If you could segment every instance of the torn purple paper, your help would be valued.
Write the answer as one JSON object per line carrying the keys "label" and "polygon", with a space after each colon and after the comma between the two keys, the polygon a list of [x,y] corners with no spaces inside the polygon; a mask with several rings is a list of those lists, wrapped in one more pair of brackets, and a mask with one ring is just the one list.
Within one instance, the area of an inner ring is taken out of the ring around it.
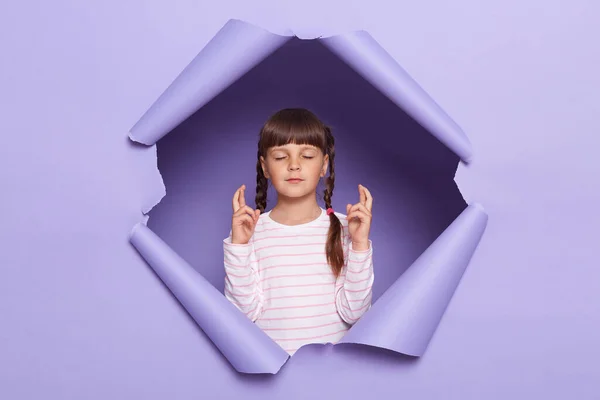
{"label": "torn purple paper", "polygon": [[438,105],[378,43],[366,31],[357,31],[350,33],[320,39],[322,43],[347,64],[419,123],[457,155],[465,162],[471,162],[472,152],[471,144],[463,131]]}
{"label": "torn purple paper", "polygon": [[[485,228],[487,217],[481,206],[472,203],[437,239],[350,330],[340,343],[355,343],[384,348],[400,353],[419,356],[423,354],[441,319],[477,246]],[[152,231],[143,224],[138,224],[132,231],[130,240],[133,245],[237,371],[247,373],[277,373],[289,355],[254,324]],[[230,20],[166,90],[131,130],[130,139],[151,146],[238,79],[293,37],[274,34],[239,20]],[[324,45],[466,162],[472,159],[471,143],[459,127],[368,33],[359,31],[319,39]],[[157,202],[153,200],[142,207],[146,214]]]}
{"label": "torn purple paper", "polygon": [[269,55],[283,45],[292,36],[280,36],[238,20],[230,20],[202,50],[179,75],[133,127],[130,132],[130,139],[148,145],[154,144],[178,125]]}
{"label": "torn purple paper", "polygon": [[[273,52],[286,43],[292,37],[278,35],[239,20],[230,20],[181,73],[134,126],[130,133],[131,139],[145,144],[152,145]],[[439,106],[377,42],[364,30],[319,39],[324,45],[429,131],[465,162],[469,162],[472,156],[471,144],[462,130]]]}
{"label": "torn purple paper", "polygon": [[459,216],[393,284],[348,332],[340,342],[363,344],[387,349],[413,356],[423,355],[437,327],[484,232],[488,217],[480,204],[471,204]]}
{"label": "torn purple paper", "polygon": [[183,259],[145,225],[138,223],[131,232],[131,242],[138,251],[210,339],[230,362],[237,371],[245,373],[276,373],[290,356],[257,326],[253,323],[198,273]]}

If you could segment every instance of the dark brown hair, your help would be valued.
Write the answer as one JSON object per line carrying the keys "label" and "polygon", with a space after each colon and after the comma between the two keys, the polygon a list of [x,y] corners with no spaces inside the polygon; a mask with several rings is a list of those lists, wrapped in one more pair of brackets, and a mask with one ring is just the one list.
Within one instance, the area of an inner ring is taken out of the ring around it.
{"label": "dark brown hair", "polygon": [[[334,162],[335,154],[335,141],[330,128],[324,124],[311,111],[301,108],[286,108],[275,113],[266,121],[260,132],[258,145],[257,164],[256,207],[263,213],[266,209],[268,181],[263,172],[260,160],[261,156],[267,159],[267,150],[272,147],[281,146],[288,144],[311,145],[321,149],[324,155],[329,155],[329,176],[325,179],[326,185],[323,197],[326,208],[332,207],[331,200],[334,188],[335,176]],[[330,226],[325,250],[327,258],[335,276],[338,276],[342,269],[344,262],[344,256],[341,238],[342,234],[342,225],[335,213],[330,213]]]}

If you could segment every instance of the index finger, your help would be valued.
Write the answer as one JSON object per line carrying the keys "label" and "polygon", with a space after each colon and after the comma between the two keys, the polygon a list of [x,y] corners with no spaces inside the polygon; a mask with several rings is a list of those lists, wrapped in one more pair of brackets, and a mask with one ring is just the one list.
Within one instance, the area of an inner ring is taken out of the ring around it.
{"label": "index finger", "polygon": [[238,211],[240,207],[239,198],[240,191],[241,191],[244,185],[241,185],[236,191],[233,196],[232,203],[233,212],[237,212]]}
{"label": "index finger", "polygon": [[360,203],[364,205],[366,205],[366,198],[365,187],[359,184],[359,189]]}
{"label": "index finger", "polygon": [[373,211],[372,210],[373,200],[373,198],[369,190],[365,187],[363,187],[364,191],[365,191],[366,199],[365,205],[369,212]]}
{"label": "index finger", "polygon": [[245,185],[242,185],[242,188],[239,195],[239,199],[240,207],[244,207],[246,206],[245,195]]}

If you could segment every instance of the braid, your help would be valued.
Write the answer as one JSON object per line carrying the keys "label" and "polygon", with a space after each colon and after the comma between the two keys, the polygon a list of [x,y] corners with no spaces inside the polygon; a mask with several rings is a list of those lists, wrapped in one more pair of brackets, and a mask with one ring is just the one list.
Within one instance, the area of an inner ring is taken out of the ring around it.
{"label": "braid", "polygon": [[261,214],[265,212],[267,200],[268,181],[264,174],[263,170],[261,166],[260,158],[261,154],[259,149],[258,154],[258,159],[256,169],[257,169],[256,188],[256,194],[255,201],[257,209],[259,209]]}
{"label": "braid", "polygon": [[[340,220],[334,213],[330,213],[330,225],[326,247],[327,260],[331,266],[335,276],[339,275],[344,264],[344,256],[341,238],[342,234],[342,226]],[[334,167],[335,149],[335,141],[333,136],[329,127],[325,127],[326,140],[327,144],[327,153],[329,156],[329,176],[326,180],[326,188],[324,192],[324,199],[326,208],[331,208],[332,204],[331,200],[335,184],[335,171]]]}

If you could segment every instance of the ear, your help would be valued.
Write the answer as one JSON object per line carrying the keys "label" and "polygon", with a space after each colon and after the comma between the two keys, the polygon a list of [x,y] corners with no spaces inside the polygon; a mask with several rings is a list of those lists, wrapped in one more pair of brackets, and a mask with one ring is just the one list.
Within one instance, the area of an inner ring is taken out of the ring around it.
{"label": "ear", "polygon": [[321,175],[319,176],[323,177],[326,175],[328,167],[329,161],[329,156],[327,153],[324,158],[322,170],[321,168]]}
{"label": "ear", "polygon": [[260,159],[261,167],[263,171],[263,173],[268,180],[270,177],[267,170],[266,166],[266,162],[263,156],[260,156]]}

